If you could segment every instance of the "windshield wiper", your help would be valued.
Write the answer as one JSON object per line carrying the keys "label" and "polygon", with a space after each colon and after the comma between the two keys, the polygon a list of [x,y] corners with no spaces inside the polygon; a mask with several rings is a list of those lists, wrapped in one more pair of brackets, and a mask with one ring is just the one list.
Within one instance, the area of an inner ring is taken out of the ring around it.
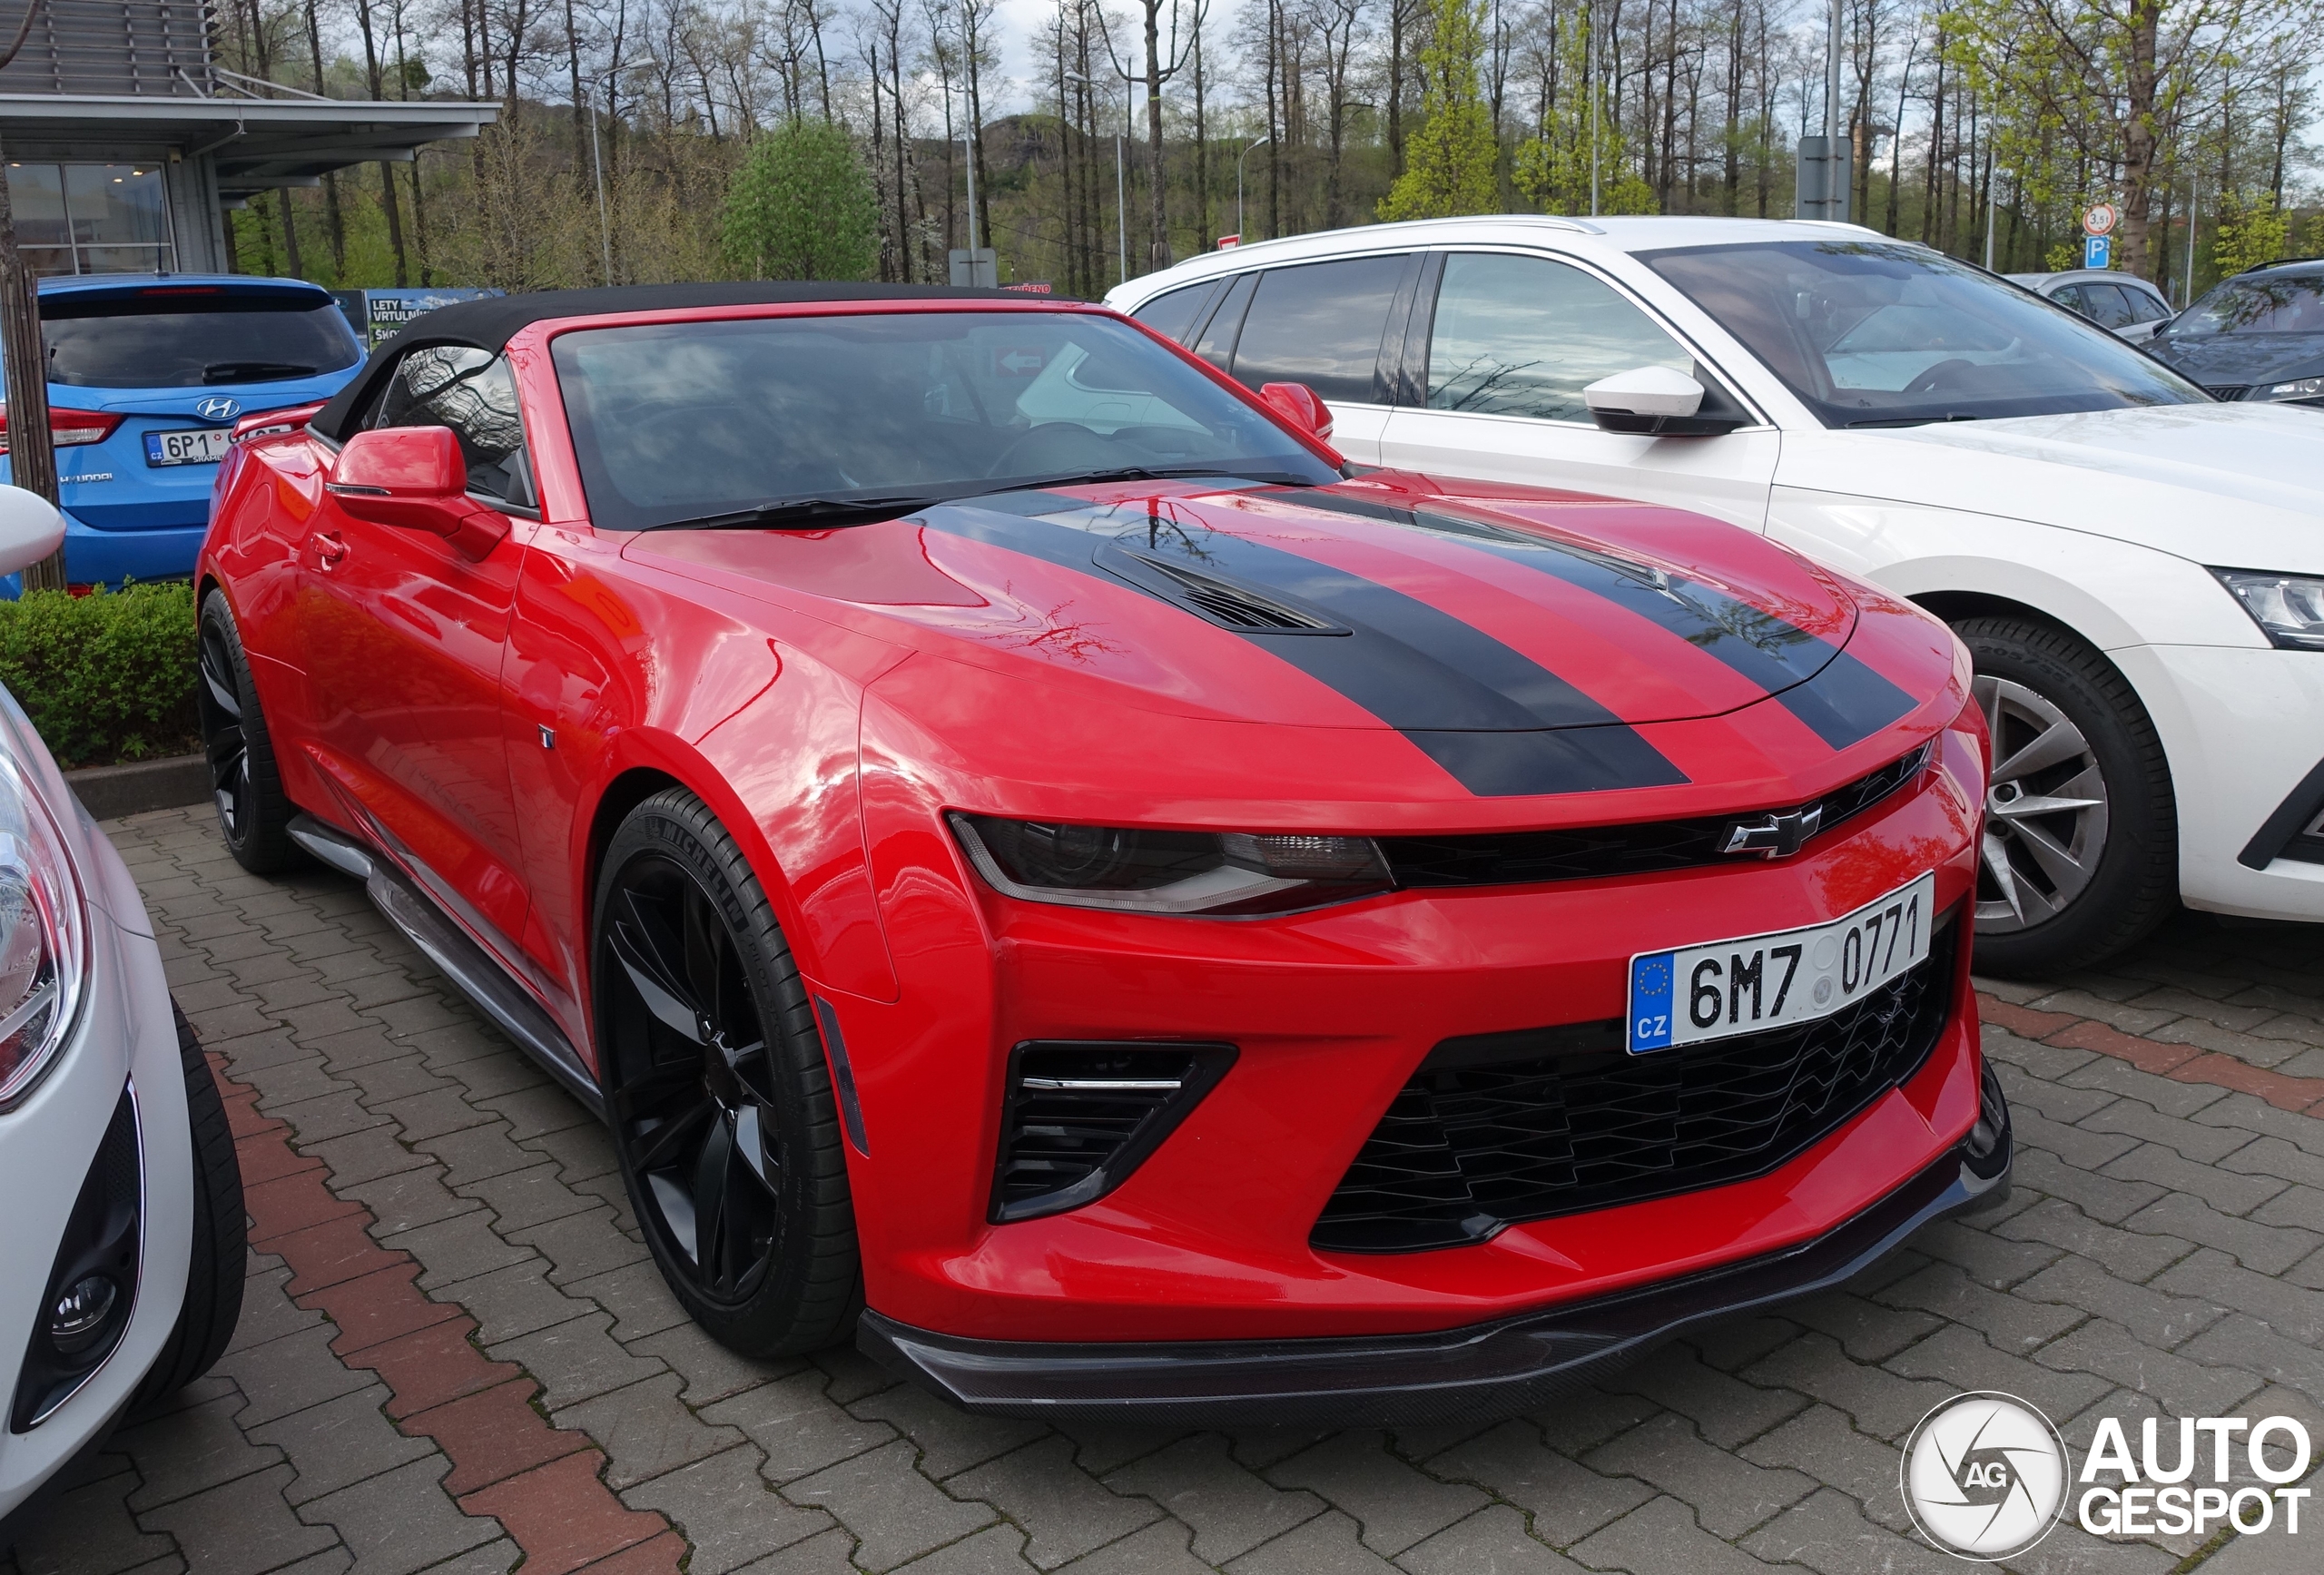
{"label": "windshield wiper", "polygon": [[1110,470],[1074,470],[1053,476],[1012,476],[972,486],[953,485],[931,492],[905,492],[880,497],[779,497],[716,514],[698,514],[643,527],[648,530],[815,530],[833,526],[863,525],[897,517],[942,503],[961,503],[1006,492],[1036,492],[1046,487],[1068,487],[1110,481],[1177,481],[1201,476],[1216,476],[1233,480],[1268,482],[1291,487],[1308,485],[1302,478],[1277,471],[1236,472],[1208,464],[1157,468],[1128,464]]}
{"label": "windshield wiper", "polygon": [[1921,416],[1856,420],[1846,424],[1850,428],[1908,428],[1929,424],[1971,421],[1985,418],[1975,414],[1962,412],[1951,412],[1941,415]]}
{"label": "windshield wiper", "polygon": [[318,369],[313,365],[261,360],[208,362],[203,369],[203,379],[205,385],[234,381],[251,381],[315,375]]}
{"label": "windshield wiper", "polygon": [[910,494],[854,498],[813,497],[771,500],[745,508],[667,521],[642,527],[648,530],[687,528],[817,528],[891,519],[946,500],[942,495]]}
{"label": "windshield wiper", "polygon": [[1167,468],[1122,467],[1010,479],[993,490],[1031,490],[1063,485],[1096,485],[1108,482],[1187,479],[1211,477],[1295,486],[1306,485],[1302,479],[1282,472],[1238,470],[1214,465]]}

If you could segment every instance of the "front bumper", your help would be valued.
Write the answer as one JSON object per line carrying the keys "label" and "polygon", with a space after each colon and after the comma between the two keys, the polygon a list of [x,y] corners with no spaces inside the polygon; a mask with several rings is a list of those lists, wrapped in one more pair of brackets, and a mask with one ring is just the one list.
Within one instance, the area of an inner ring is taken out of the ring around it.
{"label": "front bumper", "polygon": [[1083,1417],[1176,1425],[1265,1424],[1327,1427],[1421,1424],[1454,1418],[1475,1422],[1531,1410],[1626,1364],[1684,1331],[1834,1288],[1866,1270],[1933,1220],[1996,1207],[2008,1195],[2014,1151],[2006,1102],[1990,1068],[1984,1074],[1979,1123],[1970,1137],[1874,1205],[1824,1234],[1777,1252],[1639,1288],[1439,1333],[1344,1338],[1163,1343],[1027,1343],[961,1338],[913,1328],[867,1309],[858,1327],[857,1345],[874,1360],[970,1413],[1055,1419]]}
{"label": "front bumper", "polygon": [[[183,1299],[192,1238],[192,1151],[182,1071],[163,964],[134,881],[107,839],[84,818],[77,828],[91,930],[91,975],[78,1026],[48,1073],[16,1108],[0,1117],[0,1543],[35,1495],[106,1433],[153,1363],[177,1319]],[[80,1186],[126,1088],[133,1094],[141,1148],[142,1257],[129,1325],[111,1355],[56,1409],[26,1432],[13,1432],[5,1422],[49,1272]]]}
{"label": "front bumper", "polygon": [[2139,691],[2166,748],[2177,804],[2181,898],[2192,908],[2256,918],[2324,922],[2324,862],[2264,832],[2287,807],[2303,802],[2302,787],[2324,761],[2324,653],[2252,647],[2143,645],[2109,653]]}

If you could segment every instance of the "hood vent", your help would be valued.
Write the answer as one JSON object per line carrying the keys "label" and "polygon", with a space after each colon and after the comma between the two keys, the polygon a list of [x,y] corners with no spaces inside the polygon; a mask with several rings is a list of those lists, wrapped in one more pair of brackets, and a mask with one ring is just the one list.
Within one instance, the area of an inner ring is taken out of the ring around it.
{"label": "hood vent", "polygon": [[1195,570],[1108,543],[1097,555],[1098,563],[1113,574],[1222,626],[1245,634],[1347,635],[1353,631],[1314,611],[1232,580]]}

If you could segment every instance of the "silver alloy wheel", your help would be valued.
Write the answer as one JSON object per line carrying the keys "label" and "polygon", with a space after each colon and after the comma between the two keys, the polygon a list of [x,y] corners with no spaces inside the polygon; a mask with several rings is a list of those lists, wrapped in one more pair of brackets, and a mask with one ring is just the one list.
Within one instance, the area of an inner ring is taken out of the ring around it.
{"label": "silver alloy wheel", "polygon": [[2020,931],[2058,916],[2087,890],[2105,845],[2109,822],[2107,786],[2096,754],[2082,732],[2047,697],[2014,681],[1980,674],[1973,680],[1973,694],[1987,720],[1995,756],[1989,784],[1975,909],[1976,927],[1984,934]]}

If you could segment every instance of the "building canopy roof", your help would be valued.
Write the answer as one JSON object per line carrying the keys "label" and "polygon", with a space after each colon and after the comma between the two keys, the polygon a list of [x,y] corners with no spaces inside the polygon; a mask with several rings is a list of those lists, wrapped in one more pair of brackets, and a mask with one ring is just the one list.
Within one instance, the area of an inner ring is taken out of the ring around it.
{"label": "building canopy roof", "polygon": [[184,0],[44,0],[18,54],[0,72],[0,148],[62,158],[77,147],[102,157],[107,150],[168,148],[214,156],[221,194],[229,201],[270,188],[313,184],[327,171],[374,161],[404,162],[428,142],[472,137],[498,116],[497,104],[430,100],[366,102],[332,100],[241,76],[217,64],[211,51],[216,25],[210,5]]}
{"label": "building canopy roof", "polygon": [[271,188],[311,185],[327,171],[375,161],[409,162],[418,147],[435,141],[472,137],[498,116],[498,104],[438,101],[382,102],[111,94],[0,94],[0,147],[10,152],[34,143],[49,157],[60,146],[162,145],[214,155],[221,195],[230,199]]}

